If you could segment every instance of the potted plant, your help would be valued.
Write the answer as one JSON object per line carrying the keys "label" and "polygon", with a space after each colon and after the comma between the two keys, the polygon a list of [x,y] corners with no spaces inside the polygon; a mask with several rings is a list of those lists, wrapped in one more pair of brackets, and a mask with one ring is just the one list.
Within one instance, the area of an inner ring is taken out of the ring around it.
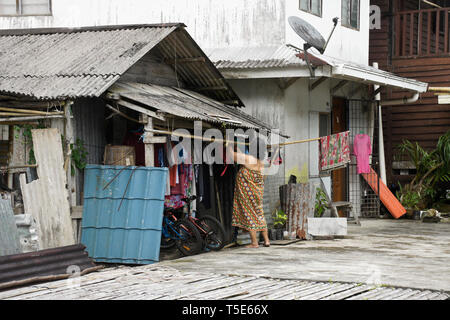
{"label": "potted plant", "polygon": [[322,216],[326,209],[327,208],[328,200],[325,193],[321,188],[317,188],[316,191],[315,208],[314,213],[314,217],[322,217]]}
{"label": "potted plant", "polygon": [[279,209],[279,210],[276,211],[273,217],[273,220],[276,234],[275,239],[278,240],[282,240],[283,238],[283,233],[285,225],[287,220],[287,216],[284,212],[284,211]]}

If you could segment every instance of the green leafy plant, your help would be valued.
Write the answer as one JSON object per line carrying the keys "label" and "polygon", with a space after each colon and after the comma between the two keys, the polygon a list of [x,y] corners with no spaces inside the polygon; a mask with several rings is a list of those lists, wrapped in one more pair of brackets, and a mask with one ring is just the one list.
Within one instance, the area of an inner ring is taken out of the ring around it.
{"label": "green leafy plant", "polygon": [[277,210],[274,215],[273,217],[274,225],[275,228],[283,228],[287,220],[287,216],[283,210]]}
{"label": "green leafy plant", "polygon": [[71,168],[71,175],[75,175],[76,168],[80,170],[84,169],[86,167],[87,163],[87,157],[88,153],[84,146],[84,144],[82,140],[78,138],[77,138],[75,142],[75,144],[70,144],[71,154],[72,163]]}
{"label": "green leafy plant", "polygon": [[424,209],[429,205],[431,205],[438,195],[437,188],[438,183],[450,181],[450,130],[439,138],[436,148],[431,151],[427,151],[421,147],[418,143],[405,140],[399,145],[398,149],[402,154],[406,154],[415,167],[417,172],[415,176],[411,182],[403,186],[399,184],[400,189],[397,193],[397,197],[405,207],[419,209]]}
{"label": "green leafy plant", "polygon": [[328,203],[328,201],[325,192],[320,188],[316,188],[315,208],[314,215],[316,217],[321,217],[325,211],[326,210],[326,206]]}
{"label": "green leafy plant", "polygon": [[28,146],[29,148],[29,153],[28,164],[35,164],[36,162],[33,146],[32,134],[31,130],[34,129],[40,129],[47,128],[47,127],[43,122],[39,121],[40,122],[36,125],[27,124],[17,125],[14,126],[14,130],[16,131],[15,138],[19,139],[19,135],[18,133],[22,132],[22,136],[24,141],[24,144]]}
{"label": "green leafy plant", "polygon": [[404,207],[411,209],[418,210],[419,208],[419,204],[421,201],[421,196],[419,192],[408,190],[406,191],[404,187],[399,183],[400,190],[398,191],[397,191],[396,195],[399,200]]}

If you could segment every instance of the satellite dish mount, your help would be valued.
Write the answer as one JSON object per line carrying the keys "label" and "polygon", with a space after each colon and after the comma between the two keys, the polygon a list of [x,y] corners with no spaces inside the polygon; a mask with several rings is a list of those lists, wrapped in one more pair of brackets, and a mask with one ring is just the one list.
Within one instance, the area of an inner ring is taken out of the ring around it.
{"label": "satellite dish mount", "polygon": [[338,22],[339,18],[336,17],[332,19],[334,26],[327,40],[325,40],[317,29],[307,22],[299,17],[292,16],[287,19],[289,23],[292,28],[305,42],[303,47],[304,51],[305,60],[307,64],[310,71],[311,77],[315,77],[314,72],[315,68],[309,60],[307,49],[308,51],[312,46],[316,49],[322,54],[324,53],[335,30]]}

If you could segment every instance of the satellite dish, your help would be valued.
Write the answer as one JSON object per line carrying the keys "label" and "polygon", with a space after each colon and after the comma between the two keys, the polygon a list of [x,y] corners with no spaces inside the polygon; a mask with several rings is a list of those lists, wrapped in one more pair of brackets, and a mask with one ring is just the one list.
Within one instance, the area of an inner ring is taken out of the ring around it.
{"label": "satellite dish", "polygon": [[334,26],[331,33],[326,41],[320,33],[316,28],[306,21],[298,17],[294,16],[289,16],[288,21],[292,29],[305,41],[304,48],[305,59],[307,63],[310,70],[311,76],[314,77],[314,68],[309,61],[308,56],[307,50],[312,47],[316,49],[322,54],[324,53],[334,31],[337,25],[339,19],[337,17],[333,19]]}
{"label": "satellite dish", "polygon": [[326,42],[325,40],[316,28],[306,21],[300,18],[295,16],[288,17],[288,21],[292,29],[307,43],[311,46],[315,48],[320,52],[323,53],[325,48]]}

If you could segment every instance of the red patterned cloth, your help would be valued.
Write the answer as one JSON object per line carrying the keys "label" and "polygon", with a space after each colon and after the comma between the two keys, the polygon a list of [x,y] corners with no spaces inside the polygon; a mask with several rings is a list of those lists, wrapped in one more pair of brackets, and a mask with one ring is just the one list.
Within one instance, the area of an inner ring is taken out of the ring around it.
{"label": "red patterned cloth", "polygon": [[343,132],[320,138],[320,170],[328,170],[338,168],[343,166],[350,162],[350,158],[349,135],[350,131],[345,131],[347,132]]}
{"label": "red patterned cloth", "polygon": [[248,169],[244,166],[242,166],[239,171],[236,180],[234,195],[232,222],[232,226],[238,227],[247,230],[253,230],[260,231],[267,230],[267,224],[264,216],[262,199],[263,201],[264,182],[262,174],[257,171]]}

